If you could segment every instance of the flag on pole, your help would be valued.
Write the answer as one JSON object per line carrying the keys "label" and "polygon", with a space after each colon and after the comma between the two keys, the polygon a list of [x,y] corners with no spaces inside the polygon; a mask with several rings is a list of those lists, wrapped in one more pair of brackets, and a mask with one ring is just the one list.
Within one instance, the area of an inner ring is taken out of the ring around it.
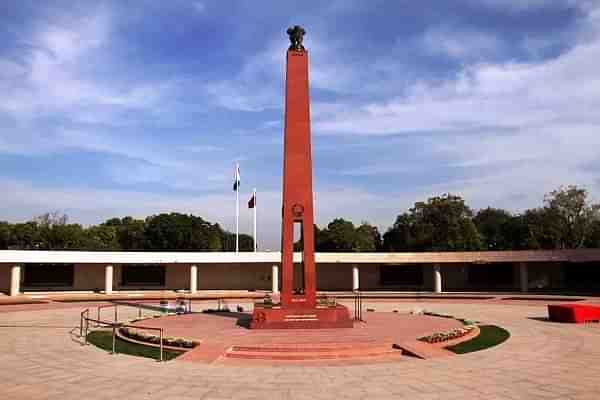
{"label": "flag on pole", "polygon": [[234,176],[233,191],[238,191],[240,186],[240,175],[239,164],[236,164],[236,167],[234,172]]}
{"label": "flag on pole", "polygon": [[254,189],[253,192],[252,196],[248,202],[248,208],[253,209],[253,232],[254,249],[255,253],[257,250],[257,217],[256,196],[256,189]]}
{"label": "flag on pole", "polygon": [[235,234],[236,242],[235,240],[236,245],[235,247],[236,255],[239,251],[239,198],[240,176],[239,163],[236,163],[234,174],[234,180],[233,189],[236,193],[235,219],[236,229]]}

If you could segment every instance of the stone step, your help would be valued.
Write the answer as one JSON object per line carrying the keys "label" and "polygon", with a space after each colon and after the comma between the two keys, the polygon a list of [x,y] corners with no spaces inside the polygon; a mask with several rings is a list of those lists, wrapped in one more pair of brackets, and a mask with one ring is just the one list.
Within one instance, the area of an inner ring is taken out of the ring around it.
{"label": "stone step", "polygon": [[261,360],[287,360],[291,361],[306,360],[329,360],[397,356],[401,355],[401,351],[394,349],[390,343],[389,345],[343,347],[314,347],[310,348],[286,347],[240,346],[234,346],[225,353],[225,357],[229,358]]}
{"label": "stone step", "polygon": [[435,346],[425,342],[417,340],[411,340],[396,344],[394,346],[402,351],[402,353],[415,357],[423,359],[427,359],[436,358],[446,357],[454,355],[452,352],[443,348]]}
{"label": "stone step", "polygon": [[351,351],[358,351],[366,349],[389,349],[393,348],[393,344],[391,343],[372,342],[374,343],[321,343],[317,345],[305,344],[286,344],[264,345],[248,345],[240,346],[236,345],[231,347],[230,351],[235,352],[241,351],[244,352],[328,352]]}

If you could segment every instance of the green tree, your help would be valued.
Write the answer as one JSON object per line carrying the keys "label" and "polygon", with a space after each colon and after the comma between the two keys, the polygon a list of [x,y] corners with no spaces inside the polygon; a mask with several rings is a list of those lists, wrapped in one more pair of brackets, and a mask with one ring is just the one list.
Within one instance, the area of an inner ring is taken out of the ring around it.
{"label": "green tree", "polygon": [[145,249],[146,240],[145,239],[145,223],[143,220],[135,219],[130,216],[127,216],[121,219],[119,218],[112,218],[106,221],[102,226],[112,227],[116,229],[117,241],[121,250],[135,250],[137,251]]}
{"label": "green tree", "polygon": [[417,226],[415,226],[415,218],[411,214],[403,213],[397,217],[395,222],[391,228],[383,235],[383,251],[414,251],[419,250],[419,244],[424,242],[418,238]]}
{"label": "green tree", "polygon": [[[241,233],[240,233],[238,238],[239,240],[239,251],[244,252],[254,251],[253,242],[253,236]],[[225,251],[235,251],[235,233],[225,231],[224,233],[225,241],[224,239],[225,246],[220,250]]]}
{"label": "green tree", "polygon": [[476,227],[472,220],[472,212],[461,197],[449,194],[429,198],[427,202],[418,202],[406,213],[398,216],[395,223],[384,236],[384,248],[393,251],[444,251],[477,250],[481,249],[481,241]]}
{"label": "green tree", "polygon": [[225,238],[223,234],[223,230],[218,223],[211,225],[209,230],[208,245],[208,250],[213,251],[225,251]]}
{"label": "green tree", "polygon": [[353,246],[353,250],[359,252],[373,252],[381,250],[381,236],[377,227],[373,226],[366,222],[362,222],[360,226],[356,228],[355,235],[355,241]]}
{"label": "green tree", "polygon": [[472,220],[481,236],[483,248],[490,250],[505,250],[510,249],[512,244],[510,239],[507,235],[507,227],[513,217],[509,212],[504,210],[489,207],[479,211]]}
{"label": "green tree", "polygon": [[530,230],[523,215],[514,215],[503,224],[502,228],[505,244],[504,250],[522,250],[534,248],[532,244],[532,239],[530,234]]}
{"label": "green tree", "polygon": [[9,223],[4,221],[0,221],[0,249],[8,249],[10,245],[11,239],[11,227]]}
{"label": "green tree", "polygon": [[118,239],[118,227],[103,224],[101,225],[89,227],[85,232],[86,237],[84,247],[88,250],[120,250],[120,247]]}
{"label": "green tree", "polygon": [[600,204],[590,204],[587,200],[588,193],[585,189],[581,189],[574,185],[571,185],[566,187],[562,187],[547,194],[544,199],[546,215],[550,220],[546,222],[554,237],[557,248],[579,248],[583,247],[587,239],[593,231],[595,223],[600,220]]}
{"label": "green tree", "polygon": [[552,211],[545,208],[536,208],[526,210],[523,215],[523,220],[528,232],[526,243],[526,248],[531,249],[552,249],[559,248],[560,234],[559,226],[556,223],[556,215],[553,215]]}
{"label": "green tree", "polygon": [[11,226],[11,242],[9,247],[15,249],[37,249],[44,248],[37,222],[30,221],[25,223],[16,223]]}
{"label": "green tree", "polygon": [[146,248],[152,250],[208,250],[209,246],[210,224],[199,217],[177,213],[164,214],[155,215],[147,218],[145,228]]}
{"label": "green tree", "polygon": [[[321,230],[316,225],[314,226],[315,242],[315,247],[316,251],[325,252],[371,252],[381,250],[381,236],[377,228],[371,225],[366,222],[362,222],[360,226],[356,227],[353,223],[342,218],[337,218],[329,223],[327,227]],[[296,251],[302,249],[302,244],[299,240],[294,247]]]}
{"label": "green tree", "polygon": [[354,224],[350,221],[345,220],[342,218],[337,218],[328,224],[327,228],[321,233],[321,247],[320,251],[339,252],[348,252],[353,251],[356,238]]}
{"label": "green tree", "polygon": [[597,221],[593,224],[591,232],[587,239],[586,238],[585,247],[590,248],[600,248],[600,221]]}

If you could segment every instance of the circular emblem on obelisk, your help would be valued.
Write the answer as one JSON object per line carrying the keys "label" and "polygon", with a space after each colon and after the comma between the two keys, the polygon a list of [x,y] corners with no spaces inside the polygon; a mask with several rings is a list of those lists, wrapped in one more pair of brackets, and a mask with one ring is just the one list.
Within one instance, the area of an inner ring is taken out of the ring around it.
{"label": "circular emblem on obelisk", "polygon": [[304,212],[304,207],[300,204],[294,204],[292,207],[292,212],[295,217],[302,217],[302,216]]}

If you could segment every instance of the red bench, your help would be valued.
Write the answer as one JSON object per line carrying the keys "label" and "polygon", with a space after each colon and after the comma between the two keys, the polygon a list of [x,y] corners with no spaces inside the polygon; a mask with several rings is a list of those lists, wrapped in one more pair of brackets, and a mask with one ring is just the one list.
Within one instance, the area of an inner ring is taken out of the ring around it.
{"label": "red bench", "polygon": [[579,323],[600,321],[600,306],[598,306],[587,304],[560,304],[556,305],[548,305],[549,320],[555,322],[560,322]]}

